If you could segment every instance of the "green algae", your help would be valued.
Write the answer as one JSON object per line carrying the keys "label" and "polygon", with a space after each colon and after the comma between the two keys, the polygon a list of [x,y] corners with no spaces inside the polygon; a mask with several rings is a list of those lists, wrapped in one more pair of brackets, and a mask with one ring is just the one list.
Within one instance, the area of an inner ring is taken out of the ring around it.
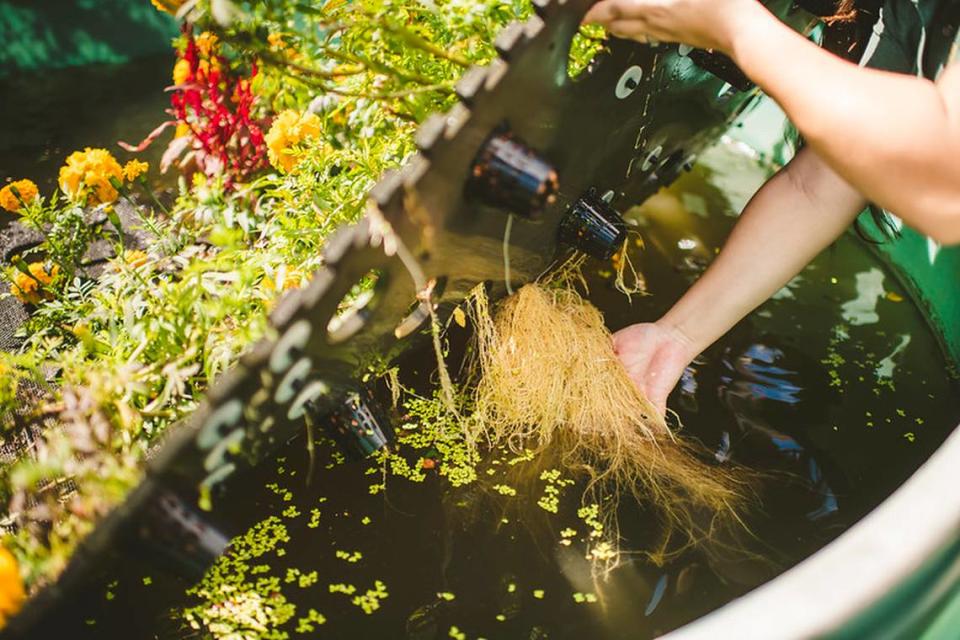
{"label": "green algae", "polygon": [[263,572],[262,566],[269,569],[269,565],[261,564],[254,567],[251,562],[282,550],[280,545],[289,541],[290,537],[286,527],[279,518],[272,515],[232,541],[228,552],[219,558],[198,584],[187,590],[187,594],[200,599],[201,604],[183,610],[183,618],[193,630],[205,630],[216,638],[232,637],[261,640],[285,640],[290,636],[280,628],[295,616],[296,606],[287,601],[282,592],[279,578],[270,576],[253,577]]}

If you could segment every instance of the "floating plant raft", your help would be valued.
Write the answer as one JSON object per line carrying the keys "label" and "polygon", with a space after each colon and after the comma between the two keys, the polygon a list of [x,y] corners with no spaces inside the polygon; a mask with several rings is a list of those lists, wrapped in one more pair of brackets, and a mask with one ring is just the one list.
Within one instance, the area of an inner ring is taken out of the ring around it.
{"label": "floating plant raft", "polygon": [[[147,553],[196,578],[225,550],[230,537],[217,526],[218,497],[241,472],[271,458],[279,447],[300,433],[327,434],[352,455],[382,451],[395,429],[372,389],[380,378],[396,381],[395,361],[422,336],[443,352],[442,327],[461,323],[468,295],[484,283],[492,300],[537,279],[572,252],[608,261],[629,236],[617,209],[637,203],[680,174],[757,96],[711,54],[609,39],[579,27],[589,1],[441,3],[431,10],[419,2],[329,1],[314,10],[292,1],[252,2],[245,11],[227,0],[158,3],[183,23],[172,76],[170,116],[139,144],[121,145],[134,154],[169,140],[158,168],[183,172],[174,191],[155,192],[148,165],[134,158],[122,164],[108,149],[89,148],[70,155],[58,176],[58,191],[46,197],[28,179],[3,187],[0,202],[35,239],[10,245],[4,258],[12,293],[2,302],[30,312],[1,361],[0,399],[11,443],[3,483],[9,500],[8,541],[33,598],[8,627],[9,634],[29,634],[66,620],[56,612],[90,593],[90,584],[129,554]],[[772,1],[771,9],[797,24],[807,20],[790,2]],[[374,582],[368,602],[387,597]]]}

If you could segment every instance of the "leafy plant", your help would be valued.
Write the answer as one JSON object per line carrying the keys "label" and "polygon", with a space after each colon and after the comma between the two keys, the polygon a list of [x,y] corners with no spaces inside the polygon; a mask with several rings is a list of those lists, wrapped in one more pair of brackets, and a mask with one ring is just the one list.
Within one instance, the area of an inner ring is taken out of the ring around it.
{"label": "leafy plant", "polygon": [[[138,482],[146,450],[168,427],[193,411],[205,391],[266,329],[266,315],[283,289],[302,285],[321,264],[321,247],[334,228],[362,217],[367,192],[385,170],[399,166],[415,151],[411,135],[426,116],[454,104],[454,84],[468,65],[487,63],[494,55],[493,38],[507,22],[528,16],[531,7],[523,0],[363,0],[308,3],[297,0],[194,0],[183,3],[166,0],[159,5],[183,19],[172,99],[172,117],[145,140],[146,145],[176,124],[178,131],[164,162],[184,171],[168,209],[158,204],[141,177],[117,176],[114,166],[100,154],[93,155],[106,181],[80,187],[63,180],[63,193],[30,201],[22,220],[47,235],[36,254],[61,269],[34,301],[19,353],[0,353],[0,369],[11,373],[0,393],[0,415],[19,415],[46,426],[36,456],[12,463],[0,475],[0,488],[19,533],[5,541],[14,551],[31,590],[56,578],[80,538]],[[118,198],[134,205],[132,214],[151,239],[141,251],[130,251],[119,244],[121,230],[111,206]],[[94,236],[115,241],[117,256],[101,276],[92,281],[79,266]],[[266,145],[274,116],[289,109],[285,122],[309,122],[308,135],[273,136],[281,142],[276,154],[296,161],[269,166]],[[39,396],[24,397],[15,381],[41,381]],[[11,281],[30,266],[18,263],[8,266]],[[95,211],[107,220],[99,226],[88,223]]]}

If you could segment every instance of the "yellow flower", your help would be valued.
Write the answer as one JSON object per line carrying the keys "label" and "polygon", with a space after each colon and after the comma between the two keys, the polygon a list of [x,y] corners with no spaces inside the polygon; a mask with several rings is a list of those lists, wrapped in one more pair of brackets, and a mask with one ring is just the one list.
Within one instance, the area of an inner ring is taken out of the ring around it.
{"label": "yellow flower", "polygon": [[[41,286],[50,285],[59,273],[59,266],[55,265],[48,271],[42,262],[34,262],[28,265],[29,275],[18,270],[10,289],[11,293],[22,302],[26,304],[37,304],[41,298]],[[50,297],[48,293],[44,293],[43,297]]]}
{"label": "yellow flower", "polygon": [[187,136],[191,134],[192,130],[188,124],[184,122],[180,122],[177,126],[175,132],[175,137],[179,138]]}
{"label": "yellow flower", "polygon": [[285,34],[278,32],[269,33],[267,39],[270,49],[291,60],[296,60],[300,58],[300,55],[296,48],[287,45],[286,41],[284,40]]}
{"label": "yellow flower", "polygon": [[22,203],[27,203],[33,201],[38,195],[38,189],[35,183],[28,179],[23,179],[9,184],[0,189],[0,207],[10,212],[17,212],[20,208]]}
{"label": "yellow flower", "polygon": [[123,252],[123,261],[132,268],[137,268],[147,263],[148,259],[146,252],[139,250],[128,250]]}
{"label": "yellow flower", "polygon": [[302,271],[293,265],[281,265],[276,271],[273,277],[266,277],[263,282],[265,288],[269,291],[274,291],[278,290],[281,292],[296,288],[300,286],[303,280],[304,275]]}
{"label": "yellow flower", "polygon": [[184,59],[179,59],[174,66],[172,74],[173,81],[175,85],[181,85],[188,81],[190,73],[190,64],[188,60]]}
{"label": "yellow flower", "polygon": [[203,57],[210,57],[215,51],[218,43],[218,39],[216,35],[208,31],[204,31],[196,37],[195,43],[200,53]]}
{"label": "yellow flower", "polygon": [[59,180],[61,190],[70,198],[80,203],[93,205],[113,202],[118,198],[118,192],[111,183],[111,178],[122,181],[124,176],[123,169],[110,152],[104,149],[92,149],[88,147],[82,152],[75,152],[68,157],[65,165],[60,169]]}
{"label": "yellow flower", "polygon": [[315,140],[321,135],[321,119],[316,115],[309,112],[300,112],[293,110],[286,110],[277,116],[265,138],[268,149],[268,154],[271,164],[278,169],[288,172],[292,171],[300,160],[293,152],[293,147]]}
{"label": "yellow flower", "polygon": [[149,163],[144,162],[133,159],[126,163],[123,168],[123,174],[127,181],[131,182],[147,172],[149,168]]}
{"label": "yellow flower", "polygon": [[270,48],[276,50],[280,50],[284,49],[286,45],[284,41],[284,34],[278,32],[274,32],[269,34],[267,39],[269,44]]}
{"label": "yellow flower", "polygon": [[169,13],[174,15],[184,2],[184,0],[151,0],[151,2],[157,10]]}
{"label": "yellow flower", "polygon": [[42,262],[33,262],[27,267],[33,277],[45,286],[50,285],[59,273],[59,269],[58,265],[53,265],[48,271]]}
{"label": "yellow flower", "polygon": [[0,627],[4,626],[6,621],[19,611],[25,598],[25,592],[22,578],[19,571],[18,564],[14,556],[6,548],[0,547]]}

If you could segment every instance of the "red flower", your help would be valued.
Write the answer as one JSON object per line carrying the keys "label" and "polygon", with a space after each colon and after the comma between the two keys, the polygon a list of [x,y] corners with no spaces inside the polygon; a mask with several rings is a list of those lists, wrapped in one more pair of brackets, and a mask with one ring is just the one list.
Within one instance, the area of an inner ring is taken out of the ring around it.
{"label": "red flower", "polygon": [[193,161],[206,176],[224,175],[228,186],[245,180],[268,165],[263,128],[269,123],[256,117],[256,98],[251,83],[258,73],[257,64],[252,65],[248,77],[238,73],[221,53],[215,39],[206,34],[200,34],[206,46],[200,47],[188,24],[182,28],[187,44],[181,53],[177,78],[181,82],[172,88],[170,115],[175,119],[161,125],[137,147],[120,144],[129,150],[142,150],[168,126],[177,125],[180,132],[187,131],[188,135],[179,135],[170,144],[161,162],[162,172],[178,159],[183,167]]}

